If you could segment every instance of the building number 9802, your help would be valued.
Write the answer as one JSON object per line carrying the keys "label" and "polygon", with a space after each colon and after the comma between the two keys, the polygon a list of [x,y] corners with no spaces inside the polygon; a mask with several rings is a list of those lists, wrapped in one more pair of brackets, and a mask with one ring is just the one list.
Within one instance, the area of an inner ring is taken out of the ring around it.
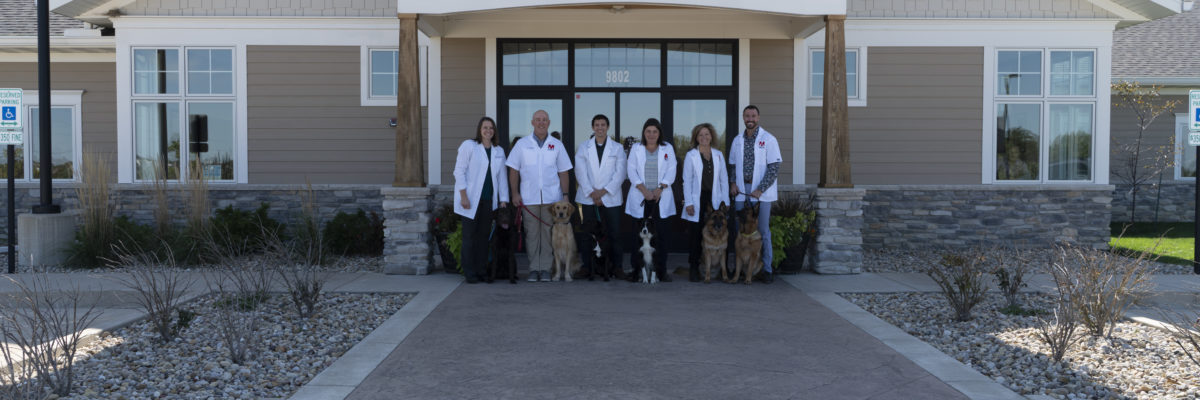
{"label": "building number 9802", "polygon": [[609,70],[605,71],[606,83],[630,83],[630,71],[626,70]]}

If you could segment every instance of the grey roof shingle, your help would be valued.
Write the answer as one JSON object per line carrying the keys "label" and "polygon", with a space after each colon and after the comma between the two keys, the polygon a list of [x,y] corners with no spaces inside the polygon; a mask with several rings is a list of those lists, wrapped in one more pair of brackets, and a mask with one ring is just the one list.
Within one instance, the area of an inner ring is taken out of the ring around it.
{"label": "grey roof shingle", "polygon": [[1112,70],[1112,76],[1116,78],[1131,77],[1187,78],[1200,77],[1200,5],[1196,5],[1192,10],[1114,31]]}
{"label": "grey roof shingle", "polygon": [[[37,4],[35,0],[0,0],[0,36],[37,36],[37,25],[36,10]],[[60,15],[51,12],[49,16],[50,22],[50,36],[62,36],[64,29],[79,28],[84,28],[86,24],[82,21]]]}

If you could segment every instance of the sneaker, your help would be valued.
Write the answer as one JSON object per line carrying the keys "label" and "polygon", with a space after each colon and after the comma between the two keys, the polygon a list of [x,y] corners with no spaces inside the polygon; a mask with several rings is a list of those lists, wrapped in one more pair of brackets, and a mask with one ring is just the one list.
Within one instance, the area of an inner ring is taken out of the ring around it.
{"label": "sneaker", "polygon": [[540,271],[530,271],[527,281],[530,282],[538,282],[538,276],[540,273]]}
{"label": "sneaker", "polygon": [[540,279],[538,280],[541,282],[550,282],[551,280],[550,272],[548,271],[540,271],[539,274]]}

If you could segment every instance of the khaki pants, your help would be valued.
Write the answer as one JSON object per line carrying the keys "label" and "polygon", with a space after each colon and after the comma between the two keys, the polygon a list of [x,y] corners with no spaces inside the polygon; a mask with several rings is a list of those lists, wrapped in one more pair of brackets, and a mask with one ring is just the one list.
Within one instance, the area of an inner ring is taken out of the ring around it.
{"label": "khaki pants", "polygon": [[[549,271],[553,260],[553,255],[551,231],[551,226],[547,225],[551,222],[551,204],[543,204],[541,205],[527,205],[528,211],[523,216],[523,227],[525,234],[526,252],[530,262],[530,271]],[[537,216],[536,218],[531,217],[530,212]],[[538,222],[539,218],[546,223]]]}

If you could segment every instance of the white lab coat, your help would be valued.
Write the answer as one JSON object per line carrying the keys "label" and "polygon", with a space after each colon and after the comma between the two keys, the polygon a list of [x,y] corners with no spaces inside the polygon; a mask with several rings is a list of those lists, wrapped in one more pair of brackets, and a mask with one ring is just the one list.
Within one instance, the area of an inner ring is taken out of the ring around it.
{"label": "white lab coat", "polygon": [[602,205],[606,207],[616,207],[622,205],[622,185],[626,178],[626,156],[622,145],[611,138],[607,140],[603,154],[598,154],[595,138],[590,138],[577,149],[575,156],[575,173],[579,187],[575,201],[580,204],[593,205],[593,199],[588,196],[593,190],[606,189],[608,193],[601,198]]}
{"label": "white lab coat", "polygon": [[[509,194],[507,171],[505,165],[506,159],[503,148],[499,146],[492,146],[490,161],[483,145],[473,140],[466,140],[459,147],[453,174],[455,179],[453,197],[453,209],[456,214],[473,219],[477,210],[484,183],[485,174],[490,164],[493,188],[491,201],[493,210],[497,208],[499,202],[509,202]],[[471,204],[471,208],[463,208],[461,204],[462,196],[460,192],[463,188],[467,190],[468,199]]]}
{"label": "white lab coat", "polygon": [[[734,165],[735,169],[734,183],[739,185],[740,192],[735,201],[745,201],[748,194],[757,188],[765,174],[767,164],[782,161],[779,145],[775,137],[760,126],[755,138],[754,151],[753,179],[751,187],[746,188],[744,181],[744,166],[743,159],[745,132],[738,134],[731,143],[730,150],[729,164]],[[758,201],[772,202],[778,200],[778,177],[775,182],[764,191]]]}
{"label": "white lab coat", "polygon": [[[701,185],[703,177],[703,162],[702,157],[698,149],[692,149],[686,154],[683,166],[683,194],[684,198],[681,219],[698,223],[701,212],[705,205],[699,204],[702,191]],[[711,149],[713,165],[713,181],[711,205],[713,209],[718,209],[721,204],[729,204],[729,187],[727,171],[723,154],[718,149]],[[688,216],[686,209],[689,205],[695,208],[695,215]]]}
{"label": "white lab coat", "polygon": [[563,196],[559,180],[558,173],[570,170],[572,165],[565,150],[565,146],[560,140],[548,135],[542,146],[538,146],[536,138],[532,134],[518,141],[513,148],[507,160],[507,166],[519,171],[520,180],[520,194],[525,205],[532,205],[551,204],[562,200]]}
{"label": "white lab coat", "polygon": [[[645,183],[645,167],[647,152],[643,144],[638,143],[631,148],[627,162],[627,172],[631,187],[627,199],[625,209],[627,214],[636,218],[641,218],[645,217],[643,204],[644,196],[637,186]],[[676,156],[670,144],[659,145],[658,154],[658,182],[664,184],[668,184],[667,188],[663,189],[659,204],[660,218],[666,218],[676,213],[672,190],[669,186],[675,181],[677,166]]]}

